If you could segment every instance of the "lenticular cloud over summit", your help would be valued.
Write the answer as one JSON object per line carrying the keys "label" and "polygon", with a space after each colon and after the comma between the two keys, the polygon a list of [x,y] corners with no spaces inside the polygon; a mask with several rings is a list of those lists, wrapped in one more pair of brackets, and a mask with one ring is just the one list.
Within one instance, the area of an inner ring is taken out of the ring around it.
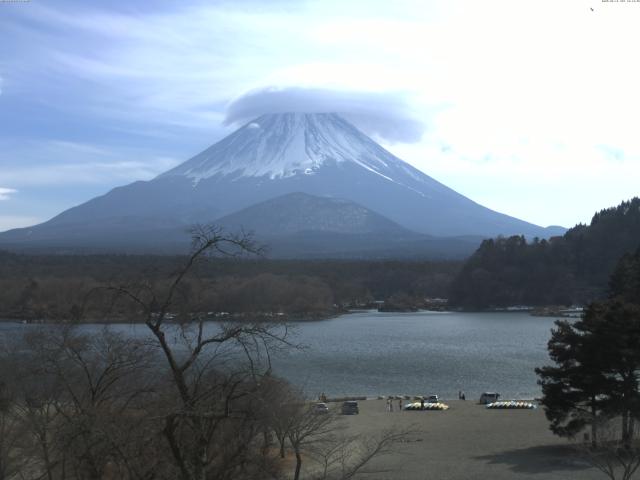
{"label": "lenticular cloud over summit", "polygon": [[234,133],[188,161],[164,173],[159,177],[184,176],[196,183],[215,176],[250,177],[266,177],[273,180],[302,175],[313,175],[328,164],[337,165],[349,162],[392,182],[403,184],[402,177],[408,175],[410,184],[420,172],[396,158],[335,113],[279,113],[262,115]]}
{"label": "lenticular cloud over summit", "polygon": [[245,123],[265,114],[280,113],[337,113],[354,124],[365,133],[390,142],[414,143],[420,140],[425,129],[424,124],[413,116],[404,95],[400,93],[381,93],[344,91],[315,88],[302,88],[298,87],[280,88],[270,87],[248,92],[235,100],[228,106],[224,123],[228,125]]}

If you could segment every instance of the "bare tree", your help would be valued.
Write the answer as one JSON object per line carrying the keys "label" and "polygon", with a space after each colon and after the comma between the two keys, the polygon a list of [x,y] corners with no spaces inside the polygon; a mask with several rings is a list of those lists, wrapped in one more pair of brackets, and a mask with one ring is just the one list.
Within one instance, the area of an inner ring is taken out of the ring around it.
{"label": "bare tree", "polygon": [[316,448],[311,451],[312,458],[320,465],[318,473],[312,476],[313,480],[346,480],[375,473],[382,473],[388,470],[371,468],[371,462],[375,459],[395,452],[399,444],[417,432],[413,430],[396,430],[392,429],[380,432],[377,436],[348,435],[331,437],[330,441],[320,444],[320,448]]}
{"label": "bare tree", "polygon": [[154,465],[148,458],[143,462],[134,457],[136,439],[148,430],[149,422],[138,413],[139,401],[144,396],[149,397],[153,391],[148,385],[156,377],[148,373],[154,359],[143,342],[111,332],[108,328],[88,335],[77,332],[74,327],[57,326],[31,331],[16,349],[5,356],[3,364],[11,365],[10,382],[14,392],[13,410],[19,418],[23,431],[23,441],[30,447],[21,451],[22,457],[28,460],[30,474],[35,478],[58,479],[89,478],[102,478],[107,471],[115,468],[131,470],[123,478],[145,478],[129,467]]}
{"label": "bare tree", "polygon": [[[299,417],[298,416],[301,405],[305,403],[300,394],[292,389],[290,384],[286,380],[270,375],[268,375],[262,378],[262,387],[259,392],[260,396],[258,400],[260,407],[260,415],[264,423],[264,431],[263,435],[266,439],[271,433],[276,437],[278,444],[278,450],[280,458],[285,459],[285,454],[286,444],[289,432]],[[268,440],[265,440],[265,444],[268,444]]]}
{"label": "bare tree", "polygon": [[200,307],[204,293],[196,278],[199,263],[209,254],[230,256],[259,251],[248,236],[228,235],[218,228],[200,227],[194,231],[193,252],[167,282],[146,282],[102,288],[95,297],[98,304],[90,305],[91,296],[74,310],[73,319],[80,320],[88,309],[94,314],[105,307],[105,298],[111,296],[105,320],[126,318],[144,324],[144,335],[119,334],[112,328],[85,331],[78,325],[59,325],[30,333],[21,346],[10,354],[0,377],[11,387],[0,391],[0,480],[13,478],[20,472],[27,478],[53,480],[108,479],[143,480],[221,480],[281,478],[282,461],[269,449],[271,434],[276,436],[281,457],[289,447],[296,456],[295,479],[301,478],[303,458],[315,459],[305,474],[322,479],[352,478],[365,471],[373,458],[389,452],[400,433],[386,433],[376,440],[342,436],[339,417],[316,413],[300,392],[271,374],[271,355],[280,348],[290,348],[287,325],[255,322],[208,322]]}
{"label": "bare tree", "polygon": [[374,473],[374,470],[366,470],[373,459],[391,453],[399,443],[408,437],[414,431],[408,430],[392,430],[384,431],[375,436],[345,435],[346,427],[343,423],[341,416],[333,412],[323,413],[315,409],[313,404],[305,400],[301,393],[290,388],[289,398],[292,403],[287,404],[285,408],[278,411],[274,419],[277,425],[284,430],[296,460],[293,478],[297,480],[301,478],[303,457],[309,457],[313,462],[306,470],[306,475],[314,480],[346,480],[361,475]]}
{"label": "bare tree", "polygon": [[[263,324],[229,323],[217,325],[206,324],[204,316],[188,304],[188,293],[184,289],[186,279],[200,260],[209,254],[232,256],[248,253],[259,253],[259,249],[248,235],[230,235],[216,227],[196,227],[193,231],[192,252],[183,266],[174,275],[168,288],[158,293],[151,285],[123,286],[111,288],[120,298],[124,298],[136,305],[143,321],[153,336],[167,364],[175,396],[169,399],[173,406],[163,414],[164,424],[162,431],[180,475],[184,480],[204,480],[208,478],[233,478],[234,472],[246,469],[250,458],[245,445],[253,440],[244,438],[244,442],[230,441],[229,431],[237,437],[239,426],[246,426],[247,420],[253,418],[250,393],[256,389],[260,374],[270,370],[269,351],[286,341],[287,329]],[[179,323],[172,322],[175,310],[182,310]],[[246,428],[242,432],[260,433]]]}
{"label": "bare tree", "polygon": [[57,472],[60,471],[61,459],[56,443],[56,434],[57,428],[60,424],[60,409],[63,401],[60,386],[56,379],[43,374],[37,362],[36,357],[24,358],[21,370],[21,381],[15,383],[20,390],[21,400],[14,405],[24,424],[25,432],[32,437],[34,444],[31,452],[31,463],[39,466],[39,470],[43,472],[42,477],[51,480],[58,478]]}
{"label": "bare tree", "polygon": [[578,455],[601,472],[611,480],[631,480],[640,467],[640,436],[637,432],[633,432],[631,437],[622,435],[622,425],[618,418],[602,419],[598,425],[599,441],[596,447],[587,441],[583,442],[576,442],[576,448]]}
{"label": "bare tree", "polygon": [[15,408],[15,399],[9,386],[2,380],[0,380],[0,480],[8,480],[13,478],[25,468],[28,464],[25,450],[28,450],[28,444],[25,440],[24,427],[20,417]]}
{"label": "bare tree", "polygon": [[287,437],[294,452],[296,460],[294,475],[294,480],[299,480],[302,464],[302,455],[304,450],[310,450],[319,444],[332,441],[331,435],[338,427],[337,423],[338,417],[331,413],[318,413],[309,403],[299,402],[289,414],[289,423],[287,431]]}

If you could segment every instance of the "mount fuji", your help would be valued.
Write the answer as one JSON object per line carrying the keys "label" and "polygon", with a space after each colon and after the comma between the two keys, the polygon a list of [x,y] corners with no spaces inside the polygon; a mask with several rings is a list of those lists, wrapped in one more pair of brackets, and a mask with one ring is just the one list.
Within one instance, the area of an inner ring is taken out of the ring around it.
{"label": "mount fuji", "polygon": [[[479,238],[516,234],[544,238],[565,232],[561,227],[544,228],[488,209],[447,187],[396,157],[336,113],[284,113],[262,115],[189,160],[149,181],[140,181],[114,189],[106,194],[63,212],[45,223],[0,234],[0,245],[22,248],[86,249],[91,250],[170,251],[183,250],[188,241],[185,230],[194,223],[215,223],[252,230],[270,239],[313,234],[340,236],[343,240],[357,238],[365,244],[368,239],[410,238],[413,245],[432,245],[435,237],[459,237],[447,241],[453,245],[464,243],[475,246]],[[315,211],[322,206],[322,222]],[[284,218],[288,228],[279,229]]]}

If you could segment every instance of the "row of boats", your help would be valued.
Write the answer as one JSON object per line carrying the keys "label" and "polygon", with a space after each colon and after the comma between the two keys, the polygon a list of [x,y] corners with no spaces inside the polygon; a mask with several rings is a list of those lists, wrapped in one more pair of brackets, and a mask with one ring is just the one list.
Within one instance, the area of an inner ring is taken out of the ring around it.
{"label": "row of boats", "polygon": [[408,404],[404,407],[404,410],[448,410],[449,406],[444,403],[439,402],[431,403],[416,402]]}
{"label": "row of boats", "polygon": [[[534,403],[525,401],[517,401],[514,400],[510,401],[498,401],[484,405],[488,409],[534,409],[538,407]],[[447,404],[440,402],[432,403],[415,402],[407,404],[404,408],[404,410],[433,410],[442,411],[447,410],[450,408]]]}
{"label": "row of boats", "polygon": [[500,401],[487,404],[486,407],[488,409],[534,409],[538,407],[534,403],[523,401],[517,401],[513,400],[511,401]]}

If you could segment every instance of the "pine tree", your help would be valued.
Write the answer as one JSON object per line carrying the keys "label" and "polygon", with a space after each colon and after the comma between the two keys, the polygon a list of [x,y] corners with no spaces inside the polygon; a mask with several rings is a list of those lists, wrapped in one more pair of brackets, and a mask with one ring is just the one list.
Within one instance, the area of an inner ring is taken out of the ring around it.
{"label": "pine tree", "polygon": [[582,323],[587,325],[591,336],[598,347],[597,355],[598,369],[607,380],[603,383],[608,388],[601,393],[605,399],[603,408],[609,417],[619,416],[622,423],[621,433],[623,445],[630,446],[636,420],[640,418],[640,305],[627,302],[617,298],[604,302],[591,304],[585,313]]}
{"label": "pine tree", "polygon": [[598,344],[588,330],[588,326],[581,322],[571,323],[567,321],[557,321],[548,345],[549,355],[556,365],[536,368],[536,372],[540,378],[538,382],[542,387],[543,394],[542,403],[552,431],[559,436],[572,437],[588,426],[591,428],[591,439],[594,446],[597,442],[597,425],[604,406],[602,393],[608,389],[607,379],[599,367],[599,359]]}
{"label": "pine tree", "polygon": [[627,255],[620,260],[610,280],[610,297],[604,301],[591,303],[585,311],[582,319],[574,323],[557,321],[548,345],[550,357],[556,365],[536,369],[543,392],[543,404],[553,432],[562,436],[573,436],[587,426],[591,425],[593,445],[597,442],[597,425],[600,418],[608,419],[619,417],[621,421],[621,441],[629,449],[633,436],[636,422],[640,417],[640,289],[640,250],[634,255]]}
{"label": "pine tree", "polygon": [[640,248],[633,254],[625,254],[618,263],[616,268],[611,276],[609,284],[610,294],[610,298],[618,297],[624,301],[637,304],[640,304]]}

